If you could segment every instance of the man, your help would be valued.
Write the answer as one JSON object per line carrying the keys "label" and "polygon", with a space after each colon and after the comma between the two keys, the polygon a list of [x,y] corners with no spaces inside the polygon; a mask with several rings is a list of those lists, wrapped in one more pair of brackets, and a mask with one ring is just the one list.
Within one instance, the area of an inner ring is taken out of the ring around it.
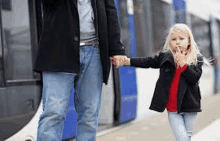
{"label": "man", "polygon": [[44,20],[42,32],[39,43],[39,47],[36,61],[34,71],[38,72],[42,72],[43,84],[43,92],[42,96],[43,106],[43,112],[40,118],[38,128],[38,137],[37,141],[61,141],[62,139],[64,121],[68,107],[72,88],[74,88],[74,102],[78,117],[77,122],[76,141],[96,141],[96,129],[98,125],[98,119],[100,108],[102,88],[103,83],[107,84],[110,68],[110,57],[116,61],[116,66],[119,66],[123,64],[125,52],[123,46],[120,41],[120,32],[114,0],[45,0],[42,2],[44,9]]}

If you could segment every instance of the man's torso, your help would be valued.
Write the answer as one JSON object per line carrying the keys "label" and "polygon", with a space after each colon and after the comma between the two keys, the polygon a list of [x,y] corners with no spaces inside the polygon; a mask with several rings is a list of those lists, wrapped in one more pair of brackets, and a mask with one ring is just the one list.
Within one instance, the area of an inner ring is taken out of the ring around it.
{"label": "man's torso", "polygon": [[94,12],[91,4],[91,0],[78,0],[77,2],[77,6],[79,15],[80,31],[80,40],[81,42],[85,42],[97,39],[97,37],[95,29],[94,20]]}

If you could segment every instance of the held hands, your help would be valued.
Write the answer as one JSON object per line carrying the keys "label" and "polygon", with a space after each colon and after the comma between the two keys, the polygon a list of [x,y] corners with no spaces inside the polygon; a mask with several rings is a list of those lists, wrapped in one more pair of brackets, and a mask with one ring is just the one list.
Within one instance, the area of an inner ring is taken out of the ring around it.
{"label": "held hands", "polygon": [[128,58],[125,56],[119,55],[115,55],[117,56],[110,57],[111,60],[115,67],[117,68],[123,65],[130,65],[130,58]]}
{"label": "held hands", "polygon": [[174,53],[174,58],[176,62],[178,65],[178,66],[182,67],[186,64],[187,56],[187,52],[188,54],[187,50],[181,51],[178,46],[176,50]]}

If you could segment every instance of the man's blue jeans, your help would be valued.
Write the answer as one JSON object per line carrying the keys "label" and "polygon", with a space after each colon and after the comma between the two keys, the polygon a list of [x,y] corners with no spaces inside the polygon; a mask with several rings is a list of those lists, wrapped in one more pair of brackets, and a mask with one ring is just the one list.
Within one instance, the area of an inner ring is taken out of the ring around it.
{"label": "man's blue jeans", "polygon": [[177,114],[179,113],[175,112],[168,112],[168,119],[172,130],[175,136],[177,141],[190,141],[193,131],[193,127],[197,116],[197,112],[193,112],[185,113],[185,112]]}
{"label": "man's blue jeans", "polygon": [[71,90],[74,86],[74,102],[78,117],[77,122],[76,141],[96,141],[96,129],[98,125],[98,120],[101,104],[103,78],[102,73],[102,69],[99,50],[98,45],[93,45],[91,46],[84,46],[80,47],[80,66],[81,70],[79,74],[72,73],[58,72],[43,72],[43,92],[42,96],[43,104],[43,112],[40,118],[38,126],[38,136],[37,141],[61,141],[62,139],[63,130],[64,122],[68,108],[71,94]]}

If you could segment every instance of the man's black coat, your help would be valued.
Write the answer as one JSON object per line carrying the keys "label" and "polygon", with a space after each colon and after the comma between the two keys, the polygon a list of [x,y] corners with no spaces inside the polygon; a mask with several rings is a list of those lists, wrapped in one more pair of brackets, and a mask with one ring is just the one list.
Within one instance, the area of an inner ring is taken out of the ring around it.
{"label": "man's black coat", "polygon": [[[43,0],[44,14],[44,21],[43,25],[42,33],[40,37],[37,56],[36,61],[34,67],[34,71],[38,72],[49,71],[58,72],[62,72],[79,73],[80,69],[79,50],[79,42],[80,36],[79,19],[77,7],[77,0]],[[116,55],[125,55],[124,48],[120,41],[120,30],[114,0],[91,0],[94,13],[94,22],[96,30],[99,40],[99,46],[101,58],[101,62],[103,70],[103,80],[107,85],[109,75],[110,67],[110,61],[109,57]]]}
{"label": "man's black coat", "polygon": [[[159,78],[157,81],[154,93],[150,107],[151,110],[156,110],[154,111],[162,112],[165,110],[166,106],[169,96],[169,89],[174,76],[175,67],[172,53],[170,51],[165,53],[161,53],[153,58],[152,57],[140,58],[131,58],[131,66],[145,68],[160,68],[160,73]],[[201,112],[201,108],[200,99],[201,101],[200,89],[198,85],[198,82],[201,76],[202,72],[202,68],[203,60],[202,56],[199,56],[197,65],[188,65],[185,71],[183,71],[180,77],[177,95],[177,103],[178,113],[181,112]]]}

